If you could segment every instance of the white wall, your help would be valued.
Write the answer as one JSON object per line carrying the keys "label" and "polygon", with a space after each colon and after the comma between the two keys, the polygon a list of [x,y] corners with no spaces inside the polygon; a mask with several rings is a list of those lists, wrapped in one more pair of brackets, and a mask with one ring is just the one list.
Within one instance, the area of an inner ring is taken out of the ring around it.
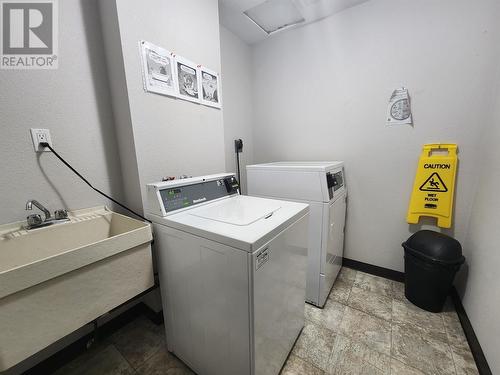
{"label": "white wall", "polygon": [[123,132],[120,140],[120,155],[136,155],[123,163],[124,170],[134,169],[138,172],[124,175],[125,183],[136,188],[127,191],[127,201],[135,208],[142,209],[146,203],[145,188],[146,183],[160,181],[164,176],[197,175],[223,172],[225,168],[224,134],[221,110],[169,97],[145,92],[143,88],[139,49],[138,44],[140,40],[147,40],[218,72],[221,72],[218,9],[217,0],[173,0],[168,2],[160,0],[149,1],[147,7],[143,2],[124,0],[103,0],[101,4],[103,24],[106,40],[108,63],[118,129]]}
{"label": "white wall", "polygon": [[[500,373],[500,359],[498,355],[498,346],[500,334],[500,283],[498,277],[500,266],[500,237],[497,232],[500,227],[500,197],[499,193],[500,179],[500,169],[498,164],[500,160],[500,150],[497,145],[500,138],[500,68],[497,77],[497,92],[496,103],[492,106],[496,111],[492,119],[485,128],[481,145],[478,152],[481,159],[481,166],[479,171],[478,188],[475,196],[467,240],[464,247],[465,255],[467,259],[467,267],[463,270],[461,290],[463,297],[463,303],[493,373],[496,374]],[[498,64],[500,59],[496,59]]]}
{"label": "white wall", "polygon": [[[353,259],[397,270],[403,270],[402,243],[418,226],[409,227],[405,219],[418,158],[424,143],[441,142],[459,143],[460,166],[456,194],[454,233],[461,242],[465,238],[472,201],[479,158],[477,148],[481,129],[490,111],[489,98],[493,90],[490,76],[496,63],[493,57],[498,50],[498,29],[499,9],[496,1],[447,1],[376,0],[354,7],[316,23],[276,35],[254,47],[254,100],[255,106],[254,151],[256,163],[283,160],[345,160],[349,199],[345,256]],[[387,102],[392,90],[403,85],[408,87],[411,95],[415,126],[385,127]]]}
{"label": "white wall", "polygon": [[220,31],[222,76],[222,91],[224,126],[224,134],[226,171],[231,172],[236,172],[236,159],[233,140],[241,138],[244,143],[243,151],[240,155],[241,177],[241,184],[243,193],[247,192],[246,175],[245,170],[247,164],[253,164],[253,94],[252,71],[252,52],[250,47],[222,25]]}
{"label": "white wall", "polygon": [[25,203],[29,199],[35,198],[52,210],[63,207],[73,209],[105,204],[109,203],[82,182],[50,153],[35,154],[29,133],[31,127],[50,128],[54,147],[83,174],[99,188],[119,198],[122,190],[120,165],[116,155],[117,149],[105,67],[103,63],[104,55],[96,0],[65,0],[59,2],[59,70],[10,71],[0,70],[0,127],[2,135],[0,139],[0,172],[2,180],[0,186],[0,224],[26,219]]}

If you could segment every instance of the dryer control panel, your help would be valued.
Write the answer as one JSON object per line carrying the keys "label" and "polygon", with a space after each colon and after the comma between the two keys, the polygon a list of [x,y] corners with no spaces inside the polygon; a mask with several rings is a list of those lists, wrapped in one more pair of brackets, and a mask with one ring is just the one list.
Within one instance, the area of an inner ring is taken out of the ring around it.
{"label": "dryer control panel", "polygon": [[341,169],[340,171],[334,172],[329,172],[326,174],[328,191],[329,193],[329,198],[332,199],[334,195],[335,192],[343,187],[344,185],[343,171]]}

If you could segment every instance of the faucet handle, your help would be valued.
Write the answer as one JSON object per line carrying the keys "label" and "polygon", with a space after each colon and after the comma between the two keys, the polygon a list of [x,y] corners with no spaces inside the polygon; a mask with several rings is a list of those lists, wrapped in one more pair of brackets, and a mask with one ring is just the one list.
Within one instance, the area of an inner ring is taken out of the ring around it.
{"label": "faucet handle", "polygon": [[62,219],[67,219],[68,217],[68,215],[67,210],[63,209],[59,209],[54,212],[55,219],[59,220]]}
{"label": "faucet handle", "polygon": [[37,214],[32,214],[27,217],[27,221],[28,227],[31,227],[41,225],[43,222],[41,215]]}

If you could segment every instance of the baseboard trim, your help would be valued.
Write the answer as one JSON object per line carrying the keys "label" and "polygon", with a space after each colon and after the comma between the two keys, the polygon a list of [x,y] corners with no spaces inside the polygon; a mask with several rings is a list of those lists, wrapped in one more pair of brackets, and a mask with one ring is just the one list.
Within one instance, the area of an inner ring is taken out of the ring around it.
{"label": "baseboard trim", "polygon": [[[459,295],[455,287],[452,287],[450,293],[453,303],[469,345],[472,354],[476,363],[480,375],[492,375],[492,373],[483,351],[462,303]],[[402,282],[404,282],[404,273],[386,268],[369,264],[347,258],[343,258],[343,265],[350,268],[392,280]]]}
{"label": "baseboard trim", "polygon": [[487,361],[478,339],[476,335],[472,325],[468,317],[459,295],[455,287],[452,287],[450,294],[462,327],[466,337],[480,375],[492,375],[492,372]]}
{"label": "baseboard trim", "polygon": [[377,276],[400,282],[404,282],[404,273],[402,272],[386,268],[370,264],[347,258],[343,258],[343,265],[350,268],[371,274]]}

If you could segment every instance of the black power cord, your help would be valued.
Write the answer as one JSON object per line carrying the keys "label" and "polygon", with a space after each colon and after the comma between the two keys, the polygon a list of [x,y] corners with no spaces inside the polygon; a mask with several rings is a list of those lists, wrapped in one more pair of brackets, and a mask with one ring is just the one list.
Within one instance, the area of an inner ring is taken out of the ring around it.
{"label": "black power cord", "polygon": [[41,146],[49,148],[56,157],[72,171],[90,187],[95,191],[121,207],[126,210],[147,222],[151,223],[151,221],[146,218],[118,201],[96,188],[84,177],[58,154],[48,143],[42,142],[40,144]]}

